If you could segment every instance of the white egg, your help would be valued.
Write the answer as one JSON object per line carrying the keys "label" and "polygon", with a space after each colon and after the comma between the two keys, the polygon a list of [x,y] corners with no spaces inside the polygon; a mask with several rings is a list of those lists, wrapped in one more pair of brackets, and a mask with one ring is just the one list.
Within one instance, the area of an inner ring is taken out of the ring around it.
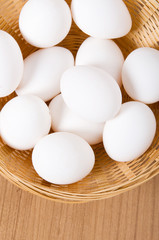
{"label": "white egg", "polygon": [[117,83],[113,78],[113,77],[103,70],[94,67],[86,66],[77,66],[67,70],[63,75],[61,79],[61,92],[64,100],[67,106],[74,112],[83,118],[87,120],[100,123],[112,118],[117,114],[120,109],[122,100],[121,92],[119,87]]}
{"label": "white egg", "polygon": [[120,162],[124,162],[131,161],[139,157],[146,152],[146,151],[151,145],[155,135],[156,129],[156,120],[154,115],[150,108],[144,104],[139,102],[129,102],[123,104],[119,113],[115,118],[111,120],[106,122],[104,130],[103,139],[104,144],[106,152],[112,159]]}
{"label": "white egg", "polygon": [[64,102],[62,97],[61,94],[60,94],[52,100],[49,106],[51,116],[52,120],[52,127],[53,131],[58,132],[68,132],[73,133],[81,137],[87,141],[90,145],[98,144],[98,143],[102,142],[103,131],[104,127],[104,123],[96,123],[85,120],[84,119],[80,117],[69,109]]}
{"label": "white egg", "polygon": [[36,171],[39,175],[41,177],[47,181],[56,184],[71,184],[81,180],[89,174],[93,168],[95,162],[95,158],[94,153],[92,149],[88,143],[80,137],[76,135],[69,133],[53,133],[41,139],[36,145],[33,151],[32,158],[33,165]]}
{"label": "white egg", "polygon": [[19,24],[20,30],[23,36],[27,42],[34,46],[41,48],[45,48],[53,46],[57,44],[63,40],[69,32],[71,25],[72,21],[70,9],[66,2],[63,0],[29,0],[24,6],[21,11],[19,19]]}
{"label": "white egg", "polygon": [[151,104],[159,101],[159,51],[155,49],[151,48],[139,48],[132,52],[127,58],[124,64],[122,74],[122,79],[124,87],[129,96],[135,100],[137,100],[143,102],[147,104]]}
{"label": "white egg", "polygon": [[15,40],[11,35],[4,31],[0,30],[0,97],[4,97],[11,94],[18,86],[22,78],[23,72],[23,67],[24,67],[22,54],[20,49],[19,46]]}
{"label": "white egg", "polygon": [[119,38],[127,34],[130,30],[132,26],[132,22],[131,17],[128,10],[126,6],[122,0],[115,0],[117,1],[111,0],[72,0],[72,4],[71,6],[73,18],[78,27],[84,32],[89,35],[93,37],[104,39],[110,39]]}
{"label": "white egg", "polygon": [[105,39],[99,39],[91,37],[88,37],[82,44],[79,49],[77,53],[76,60],[76,65],[89,65],[100,68],[106,71],[111,75],[112,75],[117,82],[118,82],[119,86],[121,86],[121,75],[122,67],[124,62],[124,58],[122,53],[120,49],[114,41]]}
{"label": "white egg", "polygon": [[1,136],[4,142],[11,147],[15,149],[22,150],[27,150],[33,148],[39,139],[48,134],[51,126],[51,117],[49,113],[49,110],[46,104],[39,98],[35,96],[29,95],[24,96],[19,96],[14,98],[7,103],[3,108],[0,115],[0,128]]}
{"label": "white egg", "polygon": [[64,71],[73,66],[74,66],[74,58],[71,52],[68,50],[64,48],[60,47],[51,47],[53,48],[43,49],[39,50],[27,57],[24,61],[24,72],[22,80],[16,92],[18,95],[31,94],[35,95],[41,98],[45,101],[47,101],[51,99],[60,93],[60,79]]}

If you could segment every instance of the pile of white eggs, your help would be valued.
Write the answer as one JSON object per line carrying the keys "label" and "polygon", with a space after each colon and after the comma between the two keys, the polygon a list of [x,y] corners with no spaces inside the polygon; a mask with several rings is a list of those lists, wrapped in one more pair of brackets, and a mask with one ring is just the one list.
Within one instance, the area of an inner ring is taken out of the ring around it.
{"label": "pile of white eggs", "polygon": [[[125,61],[120,49],[112,39],[121,37],[127,34],[133,25],[128,9],[122,0],[115,1],[109,0],[72,0],[71,11],[65,0],[29,0],[22,9],[19,19],[20,31],[27,42],[41,49],[33,53],[23,61],[22,53],[18,45],[11,35],[1,30],[0,31],[0,97],[4,97],[15,91],[19,95],[6,103],[0,114],[0,133],[3,141],[12,148],[20,150],[33,149],[32,158],[33,165],[37,173],[45,180],[55,184],[69,184],[79,181],[88,175],[94,167],[95,155],[90,145],[98,144],[103,141],[106,152],[113,160],[121,162],[134,160],[142,155],[150,146],[154,138],[156,130],[156,119],[151,109],[146,104],[151,104],[159,101],[159,51],[151,48],[140,48],[132,52]],[[75,22],[80,29],[90,36],[83,42],[78,51],[75,61],[71,52],[66,48],[54,46],[64,39],[69,32],[72,21],[71,12]],[[126,91],[133,101],[122,104],[122,94],[120,89],[122,82]],[[51,126],[54,133],[49,134]],[[48,106],[45,102],[51,101]]]}

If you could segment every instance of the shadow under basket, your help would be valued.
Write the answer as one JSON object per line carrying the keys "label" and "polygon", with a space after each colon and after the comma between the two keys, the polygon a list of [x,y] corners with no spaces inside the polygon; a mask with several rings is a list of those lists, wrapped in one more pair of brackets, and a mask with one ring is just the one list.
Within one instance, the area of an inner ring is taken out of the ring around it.
{"label": "shadow under basket", "polygon": [[[31,160],[31,151],[25,151],[23,152],[12,149],[6,145],[0,139],[0,173],[10,181],[23,189],[38,195],[55,201],[75,203],[108,198],[127,191],[147,181],[159,173],[159,103],[150,106],[155,114],[157,121],[157,133],[152,145],[144,155],[134,161],[126,163],[119,163],[112,160],[106,155],[102,143],[93,147],[96,155],[96,162],[94,170],[83,180],[75,184],[63,186],[54,185],[47,182],[40,178],[36,173],[33,168]],[[126,0],[125,2],[131,14],[133,21],[133,27],[130,33],[125,37],[115,40],[123,52],[125,57],[133,50],[140,47],[150,47],[159,49],[159,0]],[[23,53],[24,58],[37,49],[27,43],[21,36],[18,25],[18,19],[20,11],[26,0],[0,0],[0,28],[8,32],[16,39],[20,46]],[[60,45],[71,50],[74,55],[74,57],[80,45],[87,36],[79,30],[75,24],[73,23],[70,33],[64,41]],[[0,99],[0,108],[2,108],[6,102],[15,96],[15,94],[13,94],[8,97]],[[124,102],[130,100],[123,90],[123,98]],[[66,1],[70,4],[70,0]]]}

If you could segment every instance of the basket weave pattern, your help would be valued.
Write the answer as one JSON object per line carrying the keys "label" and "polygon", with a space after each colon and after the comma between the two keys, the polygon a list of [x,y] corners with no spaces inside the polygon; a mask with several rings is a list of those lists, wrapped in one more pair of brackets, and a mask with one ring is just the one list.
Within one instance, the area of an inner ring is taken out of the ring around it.
{"label": "basket weave pattern", "polygon": [[[32,166],[31,159],[31,151],[26,151],[22,152],[12,149],[6,145],[0,140],[0,173],[12,182],[24,189],[39,195],[53,200],[72,203],[79,202],[84,202],[92,200],[97,200],[111,197],[119,194],[133,188],[138,185],[148,180],[159,173],[159,104],[157,103],[150,106],[153,110],[157,119],[157,123],[158,127],[156,136],[150,149],[140,158],[128,163],[119,163],[111,160],[106,154],[102,144],[93,147],[96,155],[96,164],[94,169],[88,177],[78,183],[66,186],[59,186],[51,184],[43,180],[37,175]],[[130,52],[139,47],[152,47],[159,50],[159,0],[124,0],[131,14],[133,21],[133,27],[131,31],[126,37],[116,40],[116,42],[120,47],[126,57]],[[35,51],[36,49],[25,42],[20,33],[18,26],[18,19],[20,11],[26,0],[0,0],[0,28],[8,32],[16,39],[20,46],[24,57]],[[75,55],[79,46],[87,36],[79,30],[74,23],[68,36],[60,45],[70,49],[73,53]],[[7,101],[15,96],[15,94],[13,94],[8,97],[0,99],[0,108],[2,108]],[[129,100],[123,89],[124,102]],[[66,1],[70,4],[70,0]]]}

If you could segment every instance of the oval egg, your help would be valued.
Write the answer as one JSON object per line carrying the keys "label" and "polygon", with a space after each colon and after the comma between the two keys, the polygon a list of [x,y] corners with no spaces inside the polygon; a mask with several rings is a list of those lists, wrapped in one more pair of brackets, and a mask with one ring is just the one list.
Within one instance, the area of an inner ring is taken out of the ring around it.
{"label": "oval egg", "polygon": [[123,104],[119,113],[115,118],[111,120],[106,122],[104,130],[103,139],[104,144],[106,152],[112,159],[120,162],[124,162],[131,161],[139,157],[146,152],[146,151],[151,145],[155,135],[156,129],[156,120],[154,115],[151,109],[146,105],[142,103],[138,102],[128,102]]}
{"label": "oval egg", "polygon": [[17,95],[31,94],[35,95],[41,98],[45,101],[48,101],[60,93],[60,79],[64,71],[65,71],[69,68],[74,66],[74,58],[72,54],[68,49],[61,47],[51,47],[53,48],[43,49],[39,50],[33,53],[24,60],[24,72],[22,80],[19,86],[16,91]]}
{"label": "oval egg", "polygon": [[127,34],[130,30],[132,26],[132,22],[130,14],[125,4],[122,0],[87,0],[72,0],[72,4],[71,7],[73,18],[78,27],[85,33],[93,37],[103,39],[110,39],[119,38]]}
{"label": "oval egg", "polygon": [[41,177],[45,180],[51,183],[56,184],[71,184],[81,180],[89,174],[93,168],[95,162],[95,158],[94,153],[92,149],[87,142],[80,137],[76,135],[69,133],[53,133],[41,139],[36,145],[33,151],[32,156],[32,162],[34,167],[36,171],[39,175]]}
{"label": "oval egg", "polygon": [[0,97],[4,97],[10,95],[18,86],[22,78],[23,72],[23,67],[24,67],[22,54],[19,46],[15,40],[11,35],[4,31],[0,30]]}
{"label": "oval egg", "polygon": [[146,47],[144,48],[140,48],[133,51],[127,58],[123,66],[122,77],[123,85],[125,89],[129,96],[135,100],[137,100],[147,104],[151,104],[159,101],[159,51],[155,49]]}
{"label": "oval egg", "polygon": [[18,150],[28,150],[34,147],[38,140],[49,133],[51,125],[51,119],[47,105],[39,98],[35,96],[29,95],[19,96],[12,99],[3,107],[0,116],[0,128],[1,136],[4,142],[11,147]]}
{"label": "oval egg", "polygon": [[104,127],[104,123],[96,123],[88,121],[80,117],[69,109],[64,102],[62,97],[61,94],[57,96],[51,101],[51,102],[49,106],[52,122],[52,128],[54,132],[68,132],[73,133],[81,137],[87,141],[90,145],[98,144],[98,143],[102,142],[103,131]]}
{"label": "oval egg", "polygon": [[113,77],[103,70],[94,67],[86,66],[77,66],[67,70],[63,75],[61,79],[61,91],[64,101],[69,108],[74,112],[83,118],[89,121],[96,122],[100,123],[112,118],[117,114],[121,107],[122,97],[120,89],[117,83],[113,78]]}
{"label": "oval egg", "polygon": [[104,70],[114,77],[114,78],[121,87],[121,77],[122,67],[124,62],[124,58],[122,53],[120,49],[114,41],[105,39],[99,39],[91,37],[88,37],[82,44],[78,50],[76,57],[76,65],[88,65],[100,68]]}
{"label": "oval egg", "polygon": [[71,27],[72,19],[70,9],[66,2],[63,0],[28,0],[23,7],[20,14],[19,19],[19,27],[22,34],[26,41],[32,45],[41,48],[46,48],[51,47],[61,42],[67,35]]}

